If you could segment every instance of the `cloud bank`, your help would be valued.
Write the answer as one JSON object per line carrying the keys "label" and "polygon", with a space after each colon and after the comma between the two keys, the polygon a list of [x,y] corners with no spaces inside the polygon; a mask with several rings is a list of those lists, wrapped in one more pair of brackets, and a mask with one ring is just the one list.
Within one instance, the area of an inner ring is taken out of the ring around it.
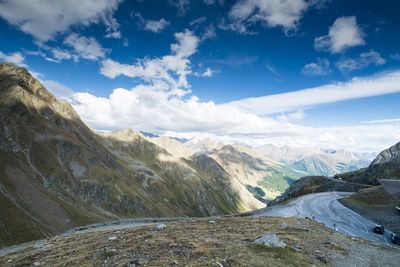
{"label": "cloud bank", "polygon": [[103,22],[106,27],[106,32],[108,37],[120,37],[120,32],[118,31],[119,25],[112,15],[122,0],[102,0],[92,1],[70,0],[59,0],[55,1],[51,0],[4,0],[0,2],[0,16],[10,24],[16,26],[22,31],[33,36],[38,42],[45,42],[53,38],[58,33],[64,32],[74,25],[82,25],[86,26],[93,23]]}

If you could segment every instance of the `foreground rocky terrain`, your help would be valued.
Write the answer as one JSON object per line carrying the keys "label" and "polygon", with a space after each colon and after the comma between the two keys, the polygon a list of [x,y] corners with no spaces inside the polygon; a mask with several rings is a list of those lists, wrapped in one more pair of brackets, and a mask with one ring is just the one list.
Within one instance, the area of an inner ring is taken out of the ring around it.
{"label": "foreground rocky terrain", "polygon": [[290,218],[262,218],[232,217],[230,218],[213,218],[167,223],[164,229],[151,225],[128,229],[96,232],[66,236],[55,236],[25,250],[0,257],[0,266],[161,266],[342,266],[396,266],[400,249],[348,237],[328,229],[316,222],[309,220]]}

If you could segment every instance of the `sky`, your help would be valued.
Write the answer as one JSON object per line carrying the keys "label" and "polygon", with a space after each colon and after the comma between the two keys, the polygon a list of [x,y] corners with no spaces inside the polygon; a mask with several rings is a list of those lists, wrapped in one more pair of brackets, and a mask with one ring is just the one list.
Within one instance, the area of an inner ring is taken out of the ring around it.
{"label": "sky", "polygon": [[127,128],[184,138],[209,137],[229,143],[239,142],[254,146],[269,144],[300,146],[313,146],[364,152],[377,152],[400,141],[400,26],[400,1],[346,0],[113,0],[82,1],[73,0],[1,0],[0,5],[0,61],[7,61],[25,67],[62,101],[68,101],[91,128],[106,131]]}

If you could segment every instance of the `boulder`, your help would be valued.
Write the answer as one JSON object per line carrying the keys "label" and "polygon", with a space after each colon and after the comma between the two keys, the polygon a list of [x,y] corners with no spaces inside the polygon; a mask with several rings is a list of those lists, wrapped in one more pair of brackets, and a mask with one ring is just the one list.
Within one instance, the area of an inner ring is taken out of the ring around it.
{"label": "boulder", "polygon": [[256,239],[253,243],[258,244],[260,244],[269,247],[286,247],[286,244],[278,237],[276,233],[265,233],[265,234]]}

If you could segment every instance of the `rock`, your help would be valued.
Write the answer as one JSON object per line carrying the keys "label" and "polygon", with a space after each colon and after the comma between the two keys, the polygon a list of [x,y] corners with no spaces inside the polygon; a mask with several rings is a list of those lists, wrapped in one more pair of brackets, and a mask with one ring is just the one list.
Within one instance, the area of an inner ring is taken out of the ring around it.
{"label": "rock", "polygon": [[326,257],[321,255],[317,255],[317,259],[326,264],[328,262]]}
{"label": "rock", "polygon": [[130,260],[127,265],[127,267],[134,267],[139,266],[141,265],[139,261],[140,260],[134,259],[132,260]]}
{"label": "rock", "polygon": [[41,263],[37,261],[32,264],[35,266],[40,266],[41,264]]}
{"label": "rock", "polygon": [[304,247],[300,244],[296,243],[292,245],[292,249],[293,248],[296,250],[300,250]]}
{"label": "rock", "polygon": [[212,224],[216,224],[216,221],[212,220],[211,220],[207,223]]}
{"label": "rock", "polygon": [[162,224],[157,224],[155,227],[156,230],[161,231],[165,230],[166,228],[166,224],[160,223]]}
{"label": "rock", "polygon": [[43,241],[38,241],[33,245],[33,249],[34,248],[41,250],[45,249],[50,246],[49,244]]}
{"label": "rock", "polygon": [[111,236],[107,238],[109,239],[107,240],[112,241],[117,240],[117,237],[115,236]]}
{"label": "rock", "polygon": [[286,244],[275,234],[277,233],[267,233],[256,239],[253,243],[258,244],[260,244],[269,247],[286,247]]}

